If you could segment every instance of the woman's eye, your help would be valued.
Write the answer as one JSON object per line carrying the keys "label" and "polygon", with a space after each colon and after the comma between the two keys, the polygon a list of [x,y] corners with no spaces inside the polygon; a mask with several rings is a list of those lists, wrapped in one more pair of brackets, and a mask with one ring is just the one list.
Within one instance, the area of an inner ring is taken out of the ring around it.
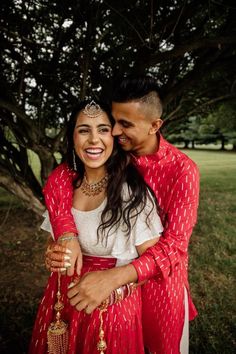
{"label": "woman's eye", "polygon": [[102,128],[98,131],[101,133],[106,133],[112,131],[108,128]]}
{"label": "woman's eye", "polygon": [[77,131],[81,134],[85,134],[88,133],[88,130],[86,129],[81,129]]}

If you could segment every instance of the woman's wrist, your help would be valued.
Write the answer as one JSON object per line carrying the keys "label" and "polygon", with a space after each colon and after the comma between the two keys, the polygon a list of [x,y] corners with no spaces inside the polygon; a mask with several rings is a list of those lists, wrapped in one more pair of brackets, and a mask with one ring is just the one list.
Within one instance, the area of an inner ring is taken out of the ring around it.
{"label": "woman's wrist", "polygon": [[58,239],[58,242],[69,241],[74,240],[78,240],[78,235],[74,234],[65,234],[61,235]]}

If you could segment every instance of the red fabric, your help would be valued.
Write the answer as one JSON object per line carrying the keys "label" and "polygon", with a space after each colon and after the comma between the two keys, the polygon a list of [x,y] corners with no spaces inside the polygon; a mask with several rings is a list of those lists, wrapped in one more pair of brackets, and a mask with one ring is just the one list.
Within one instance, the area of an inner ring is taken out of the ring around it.
{"label": "red fabric", "polygon": [[[179,354],[179,347],[184,321],[184,285],[189,291],[188,280],[188,245],[192,230],[196,222],[199,193],[199,174],[195,163],[184,154],[160,136],[159,151],[155,154],[134,158],[134,162],[140,170],[146,181],[156,194],[161,210],[161,219],[165,229],[163,235],[157,245],[149,249],[138,259],[132,262],[138,272],[139,281],[149,279],[142,291],[143,305],[143,321],[144,341],[149,350],[158,354]],[[70,211],[71,207],[72,197],[65,204],[60,204],[60,198],[64,198],[55,182],[56,178],[62,190],[70,191],[73,176],[65,165],[54,171],[54,176],[51,180],[51,188],[49,192],[47,208],[51,206],[51,200],[56,198],[61,207],[60,216],[63,221],[63,229],[73,232],[73,228],[66,228],[66,223],[73,223],[73,218]],[[189,318],[192,319],[198,314],[189,295]],[[53,223],[54,213],[52,209],[50,216]],[[72,190],[69,195],[72,196]]]}
{"label": "red fabric", "polygon": [[76,173],[70,169],[66,163],[62,163],[52,172],[47,181],[43,190],[44,197],[46,206],[48,210],[53,231],[55,239],[56,240],[65,233],[70,232],[78,234],[71,211],[73,197],[72,180],[76,177]]}
{"label": "red fabric", "polygon": [[[106,354],[144,354],[141,318],[141,289],[137,289],[128,297],[119,303],[109,307],[103,315],[105,338],[107,345]],[[61,317],[69,324],[69,343],[68,354],[99,354],[96,346],[99,339],[98,337],[100,321],[99,318],[99,310],[95,310],[91,315],[86,315],[83,310],[80,312],[71,307],[66,296],[68,284],[70,283],[72,277],[62,276],[61,281],[61,286],[62,300],[65,306]],[[39,308],[33,332],[32,339],[30,346],[29,354],[47,354],[47,330],[50,323],[54,318],[53,307],[56,301],[57,281],[57,273],[52,273],[48,281],[47,287]],[[84,256],[82,273],[100,269],[100,270],[114,267],[116,260],[107,258]]]}
{"label": "red fabric", "polygon": [[[184,154],[161,137],[159,150],[155,155],[142,156],[134,161],[148,183],[155,193],[162,211],[160,216],[164,227],[164,232],[158,243],[149,249],[140,257],[132,262],[138,274],[139,281],[150,279],[144,286],[142,291],[143,305],[143,320],[144,342],[151,352],[162,354],[180,354],[179,347],[184,321],[184,285],[189,291],[188,278],[188,245],[192,230],[196,222],[199,193],[199,174],[195,163]],[[197,312],[189,295],[189,316],[190,320],[196,316]]]}

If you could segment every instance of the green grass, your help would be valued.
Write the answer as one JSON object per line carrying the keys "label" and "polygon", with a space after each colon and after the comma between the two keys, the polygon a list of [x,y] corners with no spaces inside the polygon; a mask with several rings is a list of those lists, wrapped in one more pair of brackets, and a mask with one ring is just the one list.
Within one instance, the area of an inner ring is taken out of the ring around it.
{"label": "green grass", "polygon": [[236,154],[223,152],[189,151],[185,151],[198,165],[200,169],[201,179],[200,204],[198,218],[198,223],[191,238],[190,249],[190,281],[193,298],[199,312],[199,316],[192,323],[190,329],[191,333],[190,342],[190,354],[209,353],[223,353],[228,354],[233,352],[235,333],[235,321],[234,314],[236,309],[235,302],[235,276],[236,271],[235,267],[236,261],[235,257],[236,203]]}

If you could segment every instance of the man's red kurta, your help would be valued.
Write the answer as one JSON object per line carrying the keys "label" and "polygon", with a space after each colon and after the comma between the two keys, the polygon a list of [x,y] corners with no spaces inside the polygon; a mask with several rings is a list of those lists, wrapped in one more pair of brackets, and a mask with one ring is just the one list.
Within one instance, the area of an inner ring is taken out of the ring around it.
{"label": "man's red kurta", "polygon": [[[151,352],[161,354],[180,354],[179,348],[184,322],[184,286],[189,290],[188,279],[188,245],[192,230],[196,222],[199,193],[199,174],[195,163],[184,154],[160,136],[159,151],[154,154],[134,158],[134,162],[143,175],[146,181],[154,191],[161,209],[160,215],[164,228],[164,232],[158,243],[149,249],[140,257],[131,263],[136,267],[139,281],[150,279],[143,287],[143,320],[144,340],[145,344]],[[76,232],[71,213],[72,197],[73,193],[72,183],[75,173],[70,170],[66,164],[61,164],[50,176],[44,189],[45,199],[56,239],[65,232]],[[197,313],[189,294],[189,319],[193,319]],[[58,205],[57,211],[51,206],[54,204]]]}
{"label": "man's red kurta", "polygon": [[[158,153],[152,155],[142,156],[134,160],[146,181],[154,191],[161,209],[161,218],[164,228],[163,236],[156,245],[150,248],[140,257],[131,263],[136,267],[139,281],[150,279],[143,287],[143,319],[144,341],[150,351],[160,354],[178,354],[184,321],[184,286],[189,290],[188,279],[188,245],[192,230],[196,222],[199,193],[199,174],[195,163],[180,151],[161,137]],[[189,294],[189,319],[193,319],[197,313]]]}

